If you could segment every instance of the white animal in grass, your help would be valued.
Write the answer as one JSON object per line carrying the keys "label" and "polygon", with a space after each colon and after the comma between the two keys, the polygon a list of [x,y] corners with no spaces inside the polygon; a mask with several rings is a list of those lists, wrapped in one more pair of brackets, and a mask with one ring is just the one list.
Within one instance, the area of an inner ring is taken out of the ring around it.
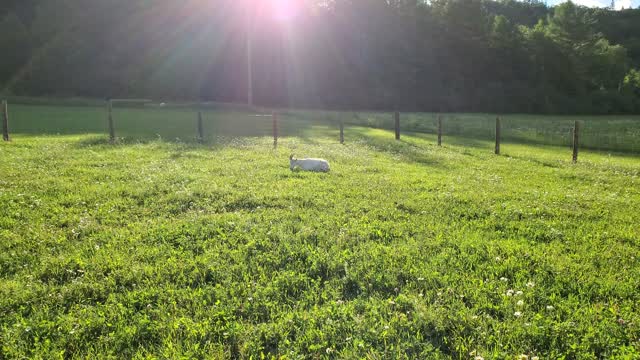
{"label": "white animal in grass", "polygon": [[302,159],[295,159],[292,153],[290,157],[290,168],[292,171],[296,168],[306,171],[327,172],[331,169],[330,168],[328,161],[323,159],[310,158]]}

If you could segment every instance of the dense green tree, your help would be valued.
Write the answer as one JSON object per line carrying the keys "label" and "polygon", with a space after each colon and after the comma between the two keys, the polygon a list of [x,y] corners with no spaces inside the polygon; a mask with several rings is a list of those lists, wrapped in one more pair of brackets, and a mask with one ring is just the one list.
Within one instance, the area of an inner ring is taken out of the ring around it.
{"label": "dense green tree", "polygon": [[570,2],[549,8],[539,1],[487,0],[301,0],[297,15],[288,22],[277,21],[270,15],[268,1],[200,0],[26,0],[4,2],[0,7],[0,88],[19,94],[104,97],[147,97],[155,99],[245,101],[247,92],[247,3],[253,3],[254,13],[252,24],[254,101],[262,105],[358,109],[509,112],[608,113],[636,111],[640,96],[636,90],[633,69],[640,67],[640,10],[615,11],[585,8]]}
{"label": "dense green tree", "polygon": [[631,92],[635,93],[636,96],[640,96],[640,70],[635,69],[631,69],[624,79],[623,82],[625,89]]}
{"label": "dense green tree", "polygon": [[4,18],[0,19],[0,49],[9,49],[0,55],[0,90],[3,83],[9,83],[13,81],[12,77],[22,69],[27,63],[29,59],[30,48],[28,31],[18,16],[14,13],[7,13]]}

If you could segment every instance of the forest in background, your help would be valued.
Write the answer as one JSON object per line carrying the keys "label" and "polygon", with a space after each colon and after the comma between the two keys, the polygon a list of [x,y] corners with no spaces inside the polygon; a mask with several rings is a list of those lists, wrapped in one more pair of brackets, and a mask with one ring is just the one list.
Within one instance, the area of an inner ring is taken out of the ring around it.
{"label": "forest in background", "polygon": [[[569,2],[551,8],[539,2],[472,0],[435,0],[428,2],[413,0],[301,0],[298,14],[288,22],[275,20],[260,2],[253,0],[252,32],[255,103],[263,106],[414,111],[583,114],[640,113],[640,9],[615,10],[586,8]],[[247,94],[247,1],[227,0],[4,0],[0,6],[0,93],[35,96],[146,98],[170,100],[245,102]]]}

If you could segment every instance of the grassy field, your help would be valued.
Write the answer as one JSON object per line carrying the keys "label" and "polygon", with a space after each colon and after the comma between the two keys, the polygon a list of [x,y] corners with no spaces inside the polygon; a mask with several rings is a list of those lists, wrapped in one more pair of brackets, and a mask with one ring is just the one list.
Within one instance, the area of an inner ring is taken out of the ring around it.
{"label": "grassy field", "polygon": [[[502,137],[504,141],[540,145],[570,146],[572,142],[572,130],[576,119],[581,123],[581,147],[588,149],[640,154],[640,116],[567,116],[515,115],[502,115]],[[66,134],[107,133],[107,114],[104,101],[77,99],[66,100],[28,99],[21,98],[10,106],[12,132],[27,134]],[[127,103],[115,102],[114,118],[117,136],[132,140],[164,139],[191,142],[196,138],[196,123],[198,107],[194,104],[172,105],[161,107],[157,104]],[[229,104],[206,104],[198,108],[203,112],[205,138],[211,142],[220,137],[255,136],[269,136],[272,132],[270,110],[251,112],[241,106]],[[313,125],[322,125],[337,130],[339,122],[343,121],[347,127],[356,126],[393,130],[393,114],[380,112],[346,112],[299,110],[281,110],[279,114],[280,136],[304,137]],[[471,146],[477,141],[493,141],[495,132],[495,114],[456,114],[442,114],[444,136],[467,140]],[[435,134],[437,130],[437,113],[401,113],[401,131]]]}
{"label": "grassy field", "polygon": [[[103,135],[106,123],[105,109],[89,102],[84,106],[53,106],[46,103],[11,106],[13,142],[0,146],[0,204],[2,353],[6,357],[122,357],[272,357],[468,358],[472,352],[485,358],[502,358],[525,354],[554,358],[640,357],[638,253],[640,196],[637,187],[640,160],[637,156],[582,152],[580,165],[569,165],[570,153],[565,147],[534,146],[538,143],[568,145],[573,118],[512,116],[503,121],[506,144],[501,157],[491,156],[493,116],[449,113],[445,118],[445,148],[434,147],[435,114],[404,114],[402,128],[424,132],[407,134],[397,143],[389,132],[356,126],[391,127],[391,114],[284,111],[280,117],[280,149],[271,150],[271,119],[240,110],[204,108],[208,145],[195,145],[195,109],[182,107],[116,108],[114,114],[120,144],[108,145]],[[618,151],[636,151],[638,119],[608,117],[585,120],[584,145]],[[289,152],[304,156],[326,156],[334,170],[326,175],[291,173],[286,166]],[[336,144],[339,119],[347,123],[347,146]]]}
{"label": "grassy field", "polygon": [[[269,137],[227,138],[206,146],[184,141],[126,140],[110,146],[103,135],[68,134],[57,136],[15,135],[12,143],[0,143],[0,358],[331,358],[511,359],[522,354],[547,359],[640,358],[640,157],[583,151],[579,165],[570,164],[570,149],[505,143],[502,156],[491,155],[492,142],[448,137],[444,148],[434,147],[435,137],[424,134],[405,135],[398,143],[387,130],[347,127],[347,145],[338,145],[335,129],[309,125],[296,137],[283,138],[275,151]],[[290,172],[287,159],[290,153],[328,158],[333,168],[329,174]],[[60,112],[94,110],[60,108]]]}

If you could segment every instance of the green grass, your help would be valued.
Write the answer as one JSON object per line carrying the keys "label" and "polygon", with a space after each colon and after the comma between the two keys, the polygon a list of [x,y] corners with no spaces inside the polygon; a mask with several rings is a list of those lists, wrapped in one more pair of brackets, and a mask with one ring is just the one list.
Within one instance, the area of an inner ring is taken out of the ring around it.
{"label": "green grass", "polygon": [[[272,132],[271,110],[263,109],[252,112],[238,105],[209,103],[198,107],[194,104],[175,104],[164,107],[154,104],[116,102],[113,115],[117,136],[132,141],[139,140],[160,139],[194,142],[196,138],[196,122],[198,109],[203,112],[204,131],[207,142],[214,142],[222,138],[245,136],[270,136]],[[580,147],[587,149],[640,154],[640,116],[555,116],[533,115],[502,115],[502,140],[507,142],[540,145],[572,146],[572,129],[576,120],[581,122]],[[33,98],[18,98],[10,106],[10,127],[12,133],[37,135],[42,134],[66,134],[107,133],[107,113],[104,101],[81,99],[56,100]],[[337,130],[339,122],[343,121],[346,127],[356,126],[393,130],[393,115],[389,113],[294,110],[279,110],[279,134],[284,137],[291,136],[306,137],[313,125],[321,125]],[[493,141],[495,134],[495,114],[455,114],[442,114],[444,137],[457,137],[459,143],[463,138],[471,145],[478,141]],[[433,134],[437,132],[437,113],[401,113],[401,131]]]}
{"label": "green grass", "polygon": [[[435,147],[433,135],[413,134],[396,143],[389,131],[348,127],[345,146],[337,144],[335,129],[309,126],[300,137],[281,138],[279,149],[273,150],[270,137],[229,138],[209,145],[167,140],[123,141],[110,146],[103,135],[15,136],[12,142],[0,144],[0,358],[351,358],[470,359],[470,353],[487,358],[507,359],[523,354],[549,359],[639,358],[640,350],[640,157],[584,151],[577,166],[570,163],[570,149],[504,143],[502,157],[491,154],[492,143],[447,137],[444,148]],[[328,175],[289,171],[288,154],[328,158],[333,169]]]}
{"label": "green grass", "polygon": [[[78,107],[43,105],[45,106],[21,105],[12,105],[10,127],[12,133],[23,134],[66,134],[107,133],[108,123],[108,114],[105,107],[84,106]],[[179,140],[192,142],[196,139],[197,119],[197,110],[193,108],[163,108],[157,107],[135,108],[116,108],[112,111],[117,136],[126,140],[147,140],[160,138],[170,140]],[[263,114],[229,110],[203,109],[204,132],[210,142],[217,136],[262,136],[272,133],[272,120],[270,116],[254,116]],[[307,121],[294,123],[285,117],[281,125],[283,135],[290,135],[309,127],[312,123]]]}
{"label": "green grass", "polygon": [[[572,142],[572,133],[575,121],[580,121],[580,145],[584,148],[611,151],[640,153],[640,116],[549,116],[541,115],[510,114],[501,116],[501,139],[514,142],[544,145],[571,146]],[[477,139],[488,140],[494,139],[496,114],[457,114],[442,114],[443,132],[446,135]],[[433,134],[437,133],[437,122],[438,114],[420,113],[406,113],[401,115],[401,127],[408,131],[429,133]],[[389,129],[393,129],[392,114],[368,113],[352,113],[348,121],[350,124]],[[336,117],[346,116],[337,112]]]}

